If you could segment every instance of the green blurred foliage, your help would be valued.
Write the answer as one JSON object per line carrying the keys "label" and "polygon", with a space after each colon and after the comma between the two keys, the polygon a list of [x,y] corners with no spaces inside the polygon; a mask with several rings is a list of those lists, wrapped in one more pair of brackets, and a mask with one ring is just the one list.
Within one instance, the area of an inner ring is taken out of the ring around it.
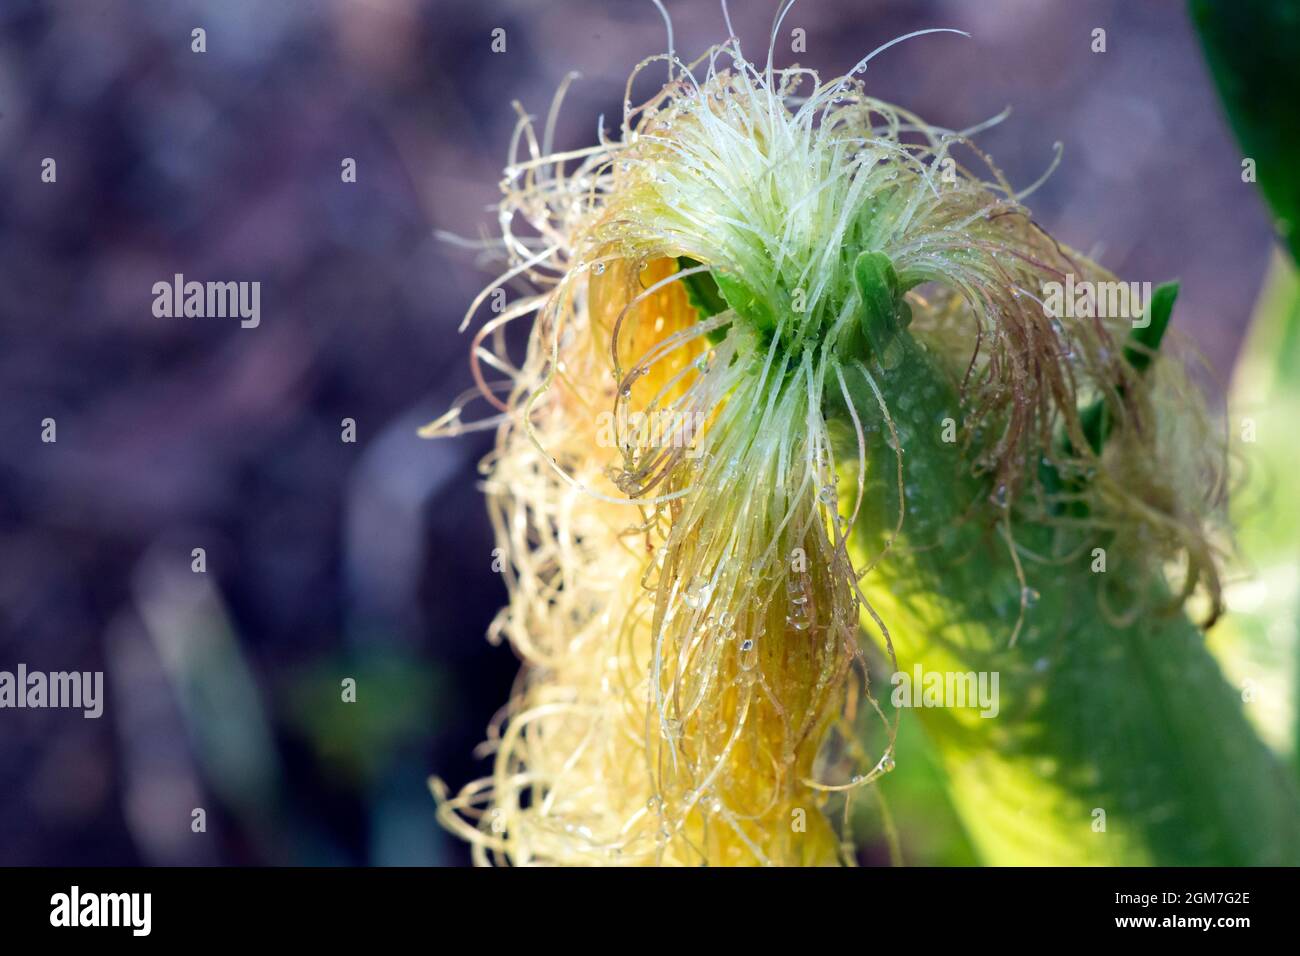
{"label": "green blurred foliage", "polygon": [[1300,449],[1293,437],[1300,412],[1300,288],[1293,263],[1300,262],[1300,112],[1295,103],[1300,84],[1300,3],[1295,0],[1189,0],[1189,9],[1230,122],[1246,157],[1255,161],[1259,188],[1272,209],[1278,234],[1293,258],[1277,257],[1260,298],[1231,384],[1231,421],[1244,469],[1244,486],[1234,500],[1233,514],[1240,559],[1247,573],[1227,594],[1231,616],[1212,637],[1212,646],[1243,691],[1248,713],[1267,741],[1295,759],[1298,739],[1296,696],[1300,665]]}
{"label": "green blurred foliage", "polygon": [[1300,2],[1285,0],[1190,0],[1189,9],[1230,121],[1246,157],[1255,161],[1258,185],[1272,208],[1278,233],[1296,260],[1300,262],[1300,177],[1296,174],[1300,151],[1300,118],[1295,101],[1300,87]]}
{"label": "green blurred foliage", "polygon": [[[873,859],[889,860],[891,840],[896,838],[902,865],[953,866],[975,866],[979,860],[951,801],[944,772],[922,724],[915,714],[904,712],[898,726],[895,750],[906,757],[896,763],[896,769],[875,784],[886,806],[873,794],[858,796],[854,805],[853,830],[857,845],[871,847]],[[876,690],[882,708],[893,717],[887,679]],[[876,724],[864,732],[864,737],[879,732]],[[879,721],[873,713],[869,720]]]}
{"label": "green blurred foliage", "polygon": [[1280,752],[1294,755],[1296,744],[1296,662],[1300,657],[1300,445],[1296,440],[1296,422],[1300,420],[1300,280],[1290,260],[1278,254],[1251,323],[1251,329],[1234,374],[1230,403],[1230,418],[1242,466],[1242,485],[1232,505],[1241,575],[1226,592],[1230,614],[1212,636],[1212,645],[1246,698],[1247,711],[1265,739]]}
{"label": "green blurred foliage", "polygon": [[[437,671],[422,660],[411,659],[396,651],[374,652],[355,659],[325,659],[294,679],[287,692],[289,723],[309,742],[322,767],[340,783],[359,789],[368,787],[384,774],[391,762],[405,747],[421,745],[429,726],[437,726],[447,713],[447,693]],[[355,702],[344,701],[342,681],[351,677],[356,683]]]}

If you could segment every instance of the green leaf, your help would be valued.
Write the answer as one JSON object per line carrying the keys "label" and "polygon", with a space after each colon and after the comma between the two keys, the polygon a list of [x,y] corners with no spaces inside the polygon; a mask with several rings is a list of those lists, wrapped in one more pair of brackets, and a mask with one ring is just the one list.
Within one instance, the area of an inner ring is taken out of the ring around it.
{"label": "green leaf", "polygon": [[[1124,358],[1135,371],[1142,373],[1149,367],[1160,345],[1172,315],[1172,310],[1180,289],[1180,282],[1172,281],[1158,286],[1154,291],[1145,311],[1146,322],[1133,327],[1123,351]],[[1099,399],[1081,413],[1081,426],[1094,453],[1099,453],[1109,434],[1111,422],[1104,400]]]}
{"label": "green leaf", "polygon": [[1300,5],[1291,0],[1189,0],[1189,10],[1231,124],[1247,158],[1254,160],[1258,183],[1276,217],[1276,228],[1296,261],[1300,263],[1300,112],[1295,101],[1300,87]]}
{"label": "green leaf", "polygon": [[1159,285],[1154,291],[1144,314],[1147,320],[1144,324],[1133,328],[1123,354],[1129,365],[1139,373],[1147,369],[1159,347],[1169,323],[1174,305],[1180,290],[1180,285],[1177,280]]}
{"label": "green leaf", "polygon": [[899,278],[889,257],[878,251],[862,252],[856,259],[853,270],[854,282],[861,301],[859,317],[860,329],[874,356],[883,364],[890,368],[896,358],[895,342],[911,320],[910,308],[902,297],[903,290]]}
{"label": "green leaf", "polygon": [[728,305],[743,319],[749,322],[762,333],[770,333],[776,328],[776,315],[770,303],[740,279],[729,273],[712,273],[718,289]]}
{"label": "green leaf", "polygon": [[[689,302],[703,320],[725,311],[728,306],[718,287],[717,283],[710,272],[701,272],[685,277],[682,281]],[[677,262],[679,271],[684,271],[701,266],[700,262],[689,257],[679,256]]]}

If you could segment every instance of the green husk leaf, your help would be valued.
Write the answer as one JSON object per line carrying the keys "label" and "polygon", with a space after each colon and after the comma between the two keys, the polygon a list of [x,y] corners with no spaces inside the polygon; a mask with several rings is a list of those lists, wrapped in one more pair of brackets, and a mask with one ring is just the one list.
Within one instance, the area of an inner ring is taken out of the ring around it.
{"label": "green husk leaf", "polygon": [[911,321],[911,309],[903,299],[899,278],[889,257],[877,250],[860,253],[854,262],[853,273],[855,286],[861,300],[859,319],[861,331],[872,352],[882,364],[894,358],[893,347],[898,337]]}
{"label": "green husk leaf", "polygon": [[[907,515],[902,534],[863,582],[867,595],[889,626],[901,671],[999,674],[998,715],[987,719],[970,709],[920,708],[902,716],[922,722],[946,770],[955,806],[984,862],[991,864],[1239,865],[1300,863],[1300,802],[1291,776],[1257,736],[1243,713],[1241,693],[1225,680],[1200,631],[1182,614],[1143,614],[1127,625],[1112,623],[1105,604],[1122,607],[1142,598],[1157,607],[1169,596],[1164,582],[1133,573],[1140,560],[1111,550],[1104,573],[1093,573],[1094,553],[1085,546],[1075,561],[1050,566],[1026,563],[1025,575],[1035,597],[1017,642],[1009,640],[1025,601],[1009,545],[1012,538],[1026,554],[1050,552],[1052,530],[995,508],[983,518],[969,514],[970,502],[987,499],[986,479],[974,477],[959,445],[940,441],[935,423],[955,413],[960,403],[949,379],[906,333],[900,339],[903,357],[895,369],[875,373],[903,449]],[[856,559],[865,564],[882,552],[895,527],[899,491],[889,430],[864,377],[847,373],[854,407],[867,435],[867,489],[851,543]]]}
{"label": "green husk leaf", "polygon": [[[701,319],[707,319],[726,310],[729,306],[721,293],[717,283],[710,272],[694,273],[681,280],[690,304],[699,314]],[[689,257],[681,256],[676,260],[680,272],[699,266],[703,264]]]}

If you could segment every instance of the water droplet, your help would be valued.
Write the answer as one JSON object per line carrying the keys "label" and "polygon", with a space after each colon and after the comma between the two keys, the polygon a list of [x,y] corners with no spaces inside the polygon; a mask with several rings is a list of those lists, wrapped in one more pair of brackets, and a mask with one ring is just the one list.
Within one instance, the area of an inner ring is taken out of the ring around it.
{"label": "water droplet", "polygon": [[708,579],[698,575],[688,585],[683,594],[683,601],[689,608],[698,609],[706,605],[711,594],[712,587]]}
{"label": "water droplet", "polygon": [[1027,586],[1022,589],[1021,599],[1023,606],[1027,608],[1035,606],[1040,598],[1040,592],[1033,588]]}
{"label": "water droplet", "polygon": [[803,604],[795,604],[787,615],[786,620],[789,625],[798,631],[805,631],[809,629],[811,625],[811,619],[807,607]]}
{"label": "water droplet", "polygon": [[741,643],[740,647],[741,651],[748,652],[754,648],[754,641],[751,639],[746,639]]}
{"label": "water droplet", "polygon": [[887,751],[880,760],[879,764],[879,768],[882,772],[887,773],[892,772],[895,768],[896,764],[892,753]]}
{"label": "water droplet", "polygon": [[604,262],[598,262],[593,265],[593,272],[596,274],[603,274],[606,267]]}

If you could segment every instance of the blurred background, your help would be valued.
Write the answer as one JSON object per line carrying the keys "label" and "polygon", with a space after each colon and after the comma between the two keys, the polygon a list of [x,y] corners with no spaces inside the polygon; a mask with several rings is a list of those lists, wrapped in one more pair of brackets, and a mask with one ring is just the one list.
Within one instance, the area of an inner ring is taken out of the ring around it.
{"label": "blurred background", "polygon": [[[466,864],[466,847],[438,828],[425,779],[435,773],[456,788],[484,771],[473,752],[518,669],[510,649],[486,644],[484,630],[503,599],[475,470],[489,437],[427,442],[415,434],[471,382],[459,319],[490,273],[435,231],[487,236],[517,100],[539,115],[567,71],[579,70],[558,131],[562,148],[594,142],[599,114],[616,127],[629,69],[666,46],[662,19],[648,0],[209,0],[2,0],[0,21],[0,669],[104,671],[106,707],[98,721],[69,710],[0,710],[0,864]],[[801,0],[784,24],[775,58],[837,73],[894,36],[939,25],[972,33],[912,39],[872,61],[867,89],[945,127],[967,128],[1012,106],[1011,118],[979,139],[1015,186],[1028,186],[1045,171],[1060,140],[1065,158],[1031,202],[1038,221],[1060,238],[1130,280],[1183,279],[1176,324],[1227,381],[1273,247],[1268,212],[1252,186],[1241,182],[1240,158],[1182,3],[1109,0]],[[889,785],[908,862],[971,863],[970,853],[923,761]],[[236,319],[154,317],[152,285],[179,272],[189,280],[261,281],[261,325],[243,330]],[[726,37],[719,6],[707,0],[665,0],[687,59]],[[733,0],[732,20],[751,57],[762,58],[777,0]],[[888,859],[874,816],[860,820],[863,862]],[[356,703],[341,702],[340,681],[357,680]],[[793,29],[805,30],[807,53],[791,54]],[[57,160],[57,182],[41,182],[44,158]],[[206,833],[191,832],[193,809],[206,810]],[[206,30],[206,53],[191,51],[194,28]],[[43,419],[57,422],[57,442],[42,442]],[[356,160],[356,183],[341,180],[343,159]],[[356,442],[341,441],[342,419],[355,420]],[[192,571],[193,548],[205,549],[206,572]],[[1092,52],[1096,28],[1106,30],[1106,52]],[[505,52],[491,52],[495,29],[505,30]]]}

